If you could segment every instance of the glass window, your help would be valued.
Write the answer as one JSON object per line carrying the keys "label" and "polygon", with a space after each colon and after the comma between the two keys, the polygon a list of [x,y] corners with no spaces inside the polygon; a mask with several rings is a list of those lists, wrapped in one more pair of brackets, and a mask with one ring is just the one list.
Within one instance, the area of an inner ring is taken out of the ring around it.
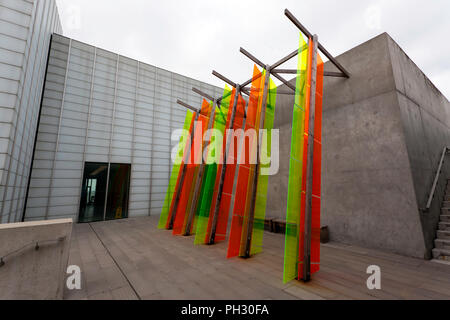
{"label": "glass window", "polygon": [[127,164],[111,164],[110,171],[110,175],[108,193],[108,198],[106,214],[106,220],[122,219],[128,217],[128,205],[129,191],[130,179],[131,165]]}
{"label": "glass window", "polygon": [[86,163],[85,166],[81,198],[79,220],[80,223],[89,222],[102,221],[104,216],[104,207],[106,195],[107,178],[108,170],[108,163]]}
{"label": "glass window", "polygon": [[[128,208],[131,168],[131,164],[122,164],[92,163],[88,162],[85,165],[81,195],[79,218],[79,223],[86,223],[107,220],[122,219],[128,217]],[[106,201],[106,209],[105,208],[105,199]],[[109,177],[108,174],[108,167],[109,169]]]}

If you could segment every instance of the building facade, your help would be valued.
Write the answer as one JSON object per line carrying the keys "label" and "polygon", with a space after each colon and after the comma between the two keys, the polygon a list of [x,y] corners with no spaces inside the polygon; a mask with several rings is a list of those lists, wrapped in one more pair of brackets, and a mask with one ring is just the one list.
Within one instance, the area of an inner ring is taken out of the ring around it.
{"label": "building facade", "polygon": [[224,91],[213,86],[64,37],[55,0],[0,0],[0,223],[59,218],[70,218],[82,222],[160,214],[171,170],[171,152],[177,141],[171,141],[172,132],[183,126],[186,110],[176,104],[178,98],[194,106],[200,106],[201,98],[192,92],[192,86],[219,97]]}
{"label": "building facade", "polygon": [[16,222],[21,220],[24,206],[38,120],[41,99],[51,35],[54,32],[62,33],[57,7],[54,0],[0,0],[0,223]]}
{"label": "building facade", "polygon": [[72,218],[76,221],[86,222],[160,214],[168,184],[172,165],[171,152],[177,143],[171,139],[172,132],[183,127],[187,110],[175,103],[180,99],[194,106],[200,106],[201,98],[192,91],[192,86],[219,97],[224,90],[213,86],[55,34],[52,39],[42,107],[25,217],[26,220],[36,220],[62,218]]}
{"label": "building facade", "polygon": [[[195,87],[213,96],[220,96],[224,90],[63,36],[55,0],[0,0],[0,223],[65,218],[71,218],[76,222],[90,222],[160,214],[172,168],[171,153],[178,141],[172,139],[172,132],[183,127],[186,111],[175,103],[178,98],[193,106],[201,106],[201,98],[190,90]],[[322,225],[328,226],[331,240],[374,248],[420,258],[430,258],[435,244],[448,248],[447,222],[441,221],[441,208],[450,172],[450,164],[446,161],[430,210],[424,210],[442,151],[450,139],[450,103],[387,34],[382,34],[337,57],[353,76],[349,79],[327,77],[324,82],[323,131]],[[269,179],[267,218],[283,223],[285,218],[288,181],[293,95],[278,95],[275,128],[280,128],[280,171]],[[436,239],[438,224],[445,234]],[[325,70],[334,71],[327,62]]]}

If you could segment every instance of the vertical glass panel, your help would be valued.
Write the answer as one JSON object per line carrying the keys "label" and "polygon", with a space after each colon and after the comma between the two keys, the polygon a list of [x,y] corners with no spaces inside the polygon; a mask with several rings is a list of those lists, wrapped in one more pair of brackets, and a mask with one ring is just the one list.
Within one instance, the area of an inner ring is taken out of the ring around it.
{"label": "vertical glass panel", "polygon": [[248,138],[242,136],[242,149],[239,161],[238,172],[235,197],[233,209],[227,256],[229,258],[246,255],[247,234],[249,217],[251,206],[252,197],[254,186],[254,178],[256,166],[254,164],[257,153],[256,148],[256,140],[254,137],[258,134],[262,103],[264,94],[266,73],[259,71],[255,64],[253,75],[252,87],[247,110],[247,116],[245,124],[245,131],[246,135],[253,131],[255,135],[249,135]]}
{"label": "vertical glass panel", "polygon": [[110,172],[108,192],[108,197],[106,215],[106,220],[122,219],[128,217],[128,204],[129,192],[130,180],[131,164],[111,164],[110,168]]}
{"label": "vertical glass panel", "polygon": [[305,132],[307,132],[307,114],[308,106],[307,97],[308,93],[309,57],[310,47],[306,42],[301,34],[300,35],[298,62],[295,100],[293,112],[293,117],[289,174],[286,225],[283,281],[286,283],[298,277],[301,272],[302,262],[303,258],[301,253],[304,247],[301,237],[304,215],[302,217],[302,201],[304,198],[303,188],[304,182],[304,168],[306,168],[306,164],[304,156],[307,149],[307,140],[305,140]]}
{"label": "vertical glass panel", "polygon": [[79,221],[81,223],[94,222],[103,220],[106,190],[108,169],[108,163],[86,163],[85,165],[82,189],[80,206]]}
{"label": "vertical glass panel", "polygon": [[[251,255],[257,254],[262,252],[264,228],[265,216],[266,216],[267,198],[269,178],[269,175],[263,173],[262,170],[268,172],[271,166],[271,163],[262,163],[260,164],[261,170],[259,173],[258,183],[256,193],[256,202],[255,206],[253,230],[251,246]],[[265,132],[262,135],[262,140],[261,151],[267,159],[271,159],[272,143],[272,131],[274,123],[277,97],[277,88],[274,82],[270,79],[266,111],[266,115],[264,125]]]}
{"label": "vertical glass panel", "polygon": [[195,118],[193,113],[188,110],[187,112],[183,129],[185,132],[181,137],[178,147],[177,160],[173,166],[168,188],[161,213],[158,228],[163,229],[169,227],[172,209],[173,209],[175,196],[180,184],[182,173],[182,168],[184,165],[184,160],[188,147],[187,145],[190,140],[190,132],[193,130]]}

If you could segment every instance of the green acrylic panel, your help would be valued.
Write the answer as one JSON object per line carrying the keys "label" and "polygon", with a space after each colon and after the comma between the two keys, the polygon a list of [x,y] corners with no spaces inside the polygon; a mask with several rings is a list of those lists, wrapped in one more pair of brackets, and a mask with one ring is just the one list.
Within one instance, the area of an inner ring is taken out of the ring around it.
{"label": "green acrylic panel", "polygon": [[208,225],[210,210],[214,189],[215,182],[217,174],[217,164],[213,163],[215,164],[206,165],[204,178],[201,191],[199,207],[197,211],[197,221],[195,237],[194,242],[197,245],[204,244]]}
{"label": "green acrylic panel", "polygon": [[[172,203],[175,191],[180,173],[182,167],[182,163],[175,163],[173,166],[163,206],[158,226],[159,229],[165,229],[167,226],[169,215],[170,208]],[[182,135],[178,147],[177,155],[178,159],[182,159],[186,149],[187,142],[189,135]],[[194,113],[188,110],[186,115],[184,124],[183,128],[184,132],[188,132],[190,129],[194,114]]]}
{"label": "green acrylic panel", "polygon": [[[215,183],[217,177],[218,163],[212,163],[210,164],[206,164],[200,196],[198,208],[196,214],[196,229],[194,243],[197,245],[204,244],[207,232]],[[226,125],[230,109],[231,95],[231,89],[226,85],[224,92],[220,108],[217,107],[214,122],[214,129],[219,130],[222,134],[225,134]],[[208,159],[216,157],[215,152],[219,152],[223,146],[223,140],[219,141],[215,141],[215,148],[208,148],[207,160]]]}
{"label": "green acrylic panel", "polygon": [[[268,185],[269,174],[259,174],[255,207],[254,221],[252,234],[251,255],[262,252],[263,237],[264,231],[264,224],[266,212]],[[264,129],[267,130],[263,133],[268,137],[263,137],[261,146],[262,152],[266,153],[268,160],[271,156],[272,144],[272,131],[274,124],[277,93],[277,88],[274,82],[270,80],[267,105],[265,118]],[[271,164],[265,164],[261,163],[261,169],[268,170],[271,166]]]}
{"label": "green acrylic panel", "polygon": [[[199,207],[201,206],[202,196],[202,192],[207,192],[202,190],[206,187],[205,186],[207,178],[208,168],[208,164],[205,164],[205,166],[201,183],[200,194],[198,200],[198,205],[192,223],[192,233],[190,234],[194,235],[197,229],[197,225],[199,221]],[[216,123],[217,114],[222,112],[217,107],[215,110],[214,116],[214,120],[212,128],[213,130]],[[207,155],[206,159],[208,159],[212,156],[214,156],[214,155],[210,148],[207,148]],[[213,102],[210,103],[211,109],[212,110],[213,108]],[[203,133],[206,134],[206,132]]]}
{"label": "green acrylic panel", "polygon": [[[308,54],[308,50],[299,50],[298,63],[298,72],[296,84],[296,91],[293,115],[293,119],[291,147],[288,194],[285,242],[284,267],[283,281],[286,283],[294,279],[298,276],[299,228],[301,209],[301,194],[303,174],[303,163],[305,116],[305,103],[307,90],[306,83],[306,75]],[[300,33],[300,44],[299,48],[303,48],[307,44]]]}

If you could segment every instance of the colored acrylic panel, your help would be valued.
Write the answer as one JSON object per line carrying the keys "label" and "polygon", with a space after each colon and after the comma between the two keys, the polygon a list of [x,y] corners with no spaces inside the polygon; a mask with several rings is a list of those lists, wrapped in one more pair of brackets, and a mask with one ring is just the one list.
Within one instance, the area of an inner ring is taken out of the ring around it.
{"label": "colored acrylic panel", "polygon": [[[321,159],[322,145],[321,141],[322,123],[322,105],[323,83],[323,61],[318,54],[318,60],[316,79],[315,114],[314,133],[313,141],[314,145],[313,158],[312,200],[311,207],[311,225],[310,274],[317,272],[320,268],[320,217]],[[310,46],[308,56],[307,81],[306,110],[305,119],[304,146],[305,144],[303,160],[304,158],[303,175],[306,177],[307,168],[309,127],[309,119],[311,92],[310,83],[311,85],[312,49]],[[304,236],[305,228],[306,202],[306,179],[303,179],[302,183],[301,212],[299,241],[298,276],[299,280],[303,278],[304,255],[305,238]]]}
{"label": "colored acrylic panel", "polygon": [[265,72],[261,73],[255,65],[251,93],[247,110],[247,116],[245,128],[245,134],[242,141],[243,147],[239,164],[239,169],[232,219],[229,243],[227,255],[228,258],[245,255],[245,249],[248,220],[252,197],[254,176],[256,167],[251,160],[251,157],[256,158],[258,129],[259,119],[261,114],[262,98],[264,87]]}
{"label": "colored acrylic panel", "polygon": [[312,237],[311,242],[311,274],[312,274],[320,270],[320,235],[321,191],[321,180],[322,158],[322,114],[323,90],[324,64],[319,54],[318,56],[317,81],[316,87],[315,108],[314,146],[313,165],[313,178],[312,193],[313,197],[312,201],[311,234]]}
{"label": "colored acrylic panel", "polygon": [[[231,138],[229,152],[227,158],[227,169],[224,182],[223,193],[219,209],[215,241],[217,242],[225,240],[228,226],[230,211],[233,199],[233,195],[236,195],[235,186],[235,182],[236,176],[239,171],[239,154],[243,145],[243,140],[240,133],[243,133],[245,117],[245,111],[246,105],[244,100],[241,97],[238,102],[237,111],[233,127],[235,133]],[[253,104],[257,105],[259,96],[259,91],[260,79],[257,83],[257,80],[263,75],[255,66],[253,82],[251,92],[249,106]],[[254,111],[256,112],[256,108],[251,107],[247,110],[247,117],[253,118],[253,116],[248,114]]]}
{"label": "colored acrylic panel", "polygon": [[[225,241],[226,237],[228,220],[233,191],[234,181],[237,164],[236,160],[237,156],[236,150],[238,145],[232,142],[229,151],[227,155],[226,170],[222,194],[220,198],[219,208],[216,225],[215,242]],[[242,129],[245,113],[246,101],[239,95],[237,106],[236,113],[233,125],[233,130],[238,130]],[[210,222],[208,226],[208,236],[211,232],[213,219],[210,219]],[[229,136],[225,136],[224,146],[226,147]],[[214,213],[215,207],[211,208],[210,216],[212,217]],[[217,180],[216,189],[218,193],[219,185]],[[223,168],[220,165],[220,170]]]}
{"label": "colored acrylic panel", "polygon": [[[217,126],[218,118],[223,117],[223,110],[214,107],[214,103],[210,102],[212,111],[214,108],[214,113],[211,112],[210,117],[208,120],[208,126],[211,125],[211,128],[205,126],[205,131],[211,129],[209,133],[205,132],[204,137],[208,140],[204,140],[202,155],[203,157],[206,150],[206,155],[205,159],[200,159],[201,163],[194,177],[193,184],[193,194],[191,208],[190,208],[188,220],[191,219],[191,221],[187,221],[186,224],[184,234],[189,235],[194,234],[198,219],[198,210],[201,203],[202,190],[204,190],[205,184],[208,180],[205,174],[210,170],[207,170],[211,159],[214,159],[216,153],[221,154],[215,151],[216,141],[217,139],[215,126]],[[211,116],[213,117],[212,124],[211,121]],[[212,142],[208,145],[208,141]],[[188,225],[191,228],[188,230]],[[200,187],[200,190],[196,189]],[[193,214],[193,216],[189,215]]]}
{"label": "colored acrylic panel", "polygon": [[[298,271],[297,279],[302,279],[303,277],[304,255],[305,251],[305,221],[306,207],[307,167],[308,154],[309,126],[309,119],[311,94],[312,60],[312,56],[313,46],[310,45],[308,49],[308,59],[306,75],[306,87],[305,110],[305,121],[303,136],[304,145],[303,152],[303,160],[301,190],[301,200],[300,217],[299,236]],[[299,134],[298,139],[303,139]],[[311,44],[311,39],[309,39],[309,40]]]}
{"label": "colored acrylic panel", "polygon": [[192,203],[192,199],[194,191],[194,178],[197,174],[202,160],[203,146],[203,134],[207,127],[211,110],[211,106],[208,101],[204,100],[202,106],[199,118],[195,127],[190,156],[189,161],[187,165],[185,178],[182,186],[180,199],[177,208],[173,228],[173,235],[181,235],[185,229],[188,216]]}
{"label": "colored acrylic panel", "polygon": [[[299,52],[299,70],[296,87],[296,93],[294,109],[289,181],[285,251],[284,275],[283,279],[285,283],[296,278],[301,279],[303,275],[305,240],[306,183],[309,129],[309,118],[311,95],[312,47],[308,47],[308,51]],[[314,134],[313,171],[311,221],[312,230],[311,245],[311,275],[320,269],[320,204],[321,191],[322,126],[323,66],[323,60],[318,55],[318,66],[316,84]],[[306,45],[301,35],[300,49]]]}
{"label": "colored acrylic panel", "polygon": [[[208,148],[207,159],[208,164],[206,165],[204,179],[200,196],[200,202],[197,211],[197,220],[196,233],[194,243],[197,244],[202,244],[207,243],[208,232],[208,228],[210,217],[210,210],[213,202],[214,188],[219,170],[219,165],[214,161],[210,163],[209,159],[221,159],[223,156],[223,149],[224,141],[212,141],[217,138],[212,136],[211,146],[215,146],[212,148]],[[216,114],[214,122],[214,128],[223,135],[230,121],[231,114],[231,110],[234,100],[235,90],[230,90],[228,86],[225,87],[220,109],[216,111]]]}
{"label": "colored acrylic panel", "polygon": [[[181,178],[182,167],[184,166],[184,162],[182,161],[179,163],[175,163],[172,170],[167,191],[164,202],[158,226],[159,229],[167,229],[169,222],[170,218],[169,216],[171,207],[174,200],[174,195],[176,194],[176,190],[179,185]],[[180,141],[178,146],[177,157],[180,159],[184,159],[184,156],[190,146],[190,138],[188,134],[181,135]],[[188,110],[186,115],[184,124],[183,128],[184,132],[189,132],[193,129],[194,123],[194,113]]]}
{"label": "colored acrylic panel", "polygon": [[[269,175],[260,172],[258,180],[253,228],[251,248],[251,255],[262,252],[263,237],[264,231],[264,225],[267,201],[268,183]],[[271,79],[268,94],[268,98],[265,118],[264,129],[265,129],[261,146],[262,153],[266,153],[266,159],[271,159],[272,141],[272,131],[274,123],[277,93],[277,88],[274,82]],[[261,169],[269,169],[271,165],[270,163],[261,163],[260,165]]]}
{"label": "colored acrylic panel", "polygon": [[[301,222],[301,203],[303,176],[304,158],[303,160],[304,151],[306,147],[304,138],[306,113],[307,105],[306,106],[307,88],[306,76],[308,61],[308,51],[300,49],[298,57],[298,71],[296,86],[296,91],[293,115],[289,179],[285,242],[284,269],[283,281],[286,283],[294,279],[298,276],[299,247],[300,239],[299,241]],[[301,34],[299,48],[303,48],[306,44]]]}

